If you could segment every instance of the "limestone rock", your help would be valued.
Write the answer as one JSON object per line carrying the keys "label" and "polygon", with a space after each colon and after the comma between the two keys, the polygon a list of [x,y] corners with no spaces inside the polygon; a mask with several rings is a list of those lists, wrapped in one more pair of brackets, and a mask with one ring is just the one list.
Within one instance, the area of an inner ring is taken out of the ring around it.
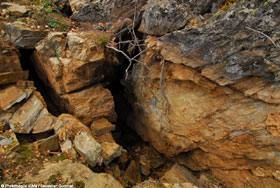
{"label": "limestone rock", "polygon": [[77,92],[63,95],[62,94],[60,102],[62,103],[62,105],[66,111],[72,114],[76,117],[82,122],[87,125],[89,125],[92,121],[96,119],[103,118],[103,117],[108,119],[111,121],[116,121],[117,116],[114,109],[115,107],[113,97],[108,89],[103,88],[102,85],[98,84]]}
{"label": "limestone rock", "polygon": [[82,6],[86,4],[87,1],[85,0],[69,0],[69,3],[71,7],[72,12],[74,12]]}
{"label": "limestone rock", "polygon": [[3,90],[0,90],[0,108],[5,111],[10,108],[16,103],[18,103],[22,101],[22,100],[27,98],[27,94],[24,92],[25,91],[14,86],[11,86]]}
{"label": "limestone rock", "polygon": [[37,150],[42,152],[49,151],[58,151],[59,149],[59,142],[58,135],[55,135],[51,136],[47,138],[34,142],[33,144]]}
{"label": "limestone rock", "polygon": [[85,132],[85,131],[91,134],[91,132],[89,128],[82,123],[75,117],[69,114],[61,114],[57,119],[57,121],[54,127],[54,128],[56,132],[59,136],[60,140],[65,140],[68,138],[74,137],[75,136],[79,133],[81,132]]}
{"label": "limestone rock", "polygon": [[0,133],[0,154],[6,154],[10,152],[14,151],[19,147],[19,143],[17,139],[15,134],[10,130],[6,131],[4,133]]}
{"label": "limestone rock", "polygon": [[54,89],[56,94],[65,94],[82,88],[96,82],[103,80],[105,76],[110,69],[109,67],[113,65],[118,65],[118,62],[113,52],[106,51],[106,56],[105,54],[104,43],[110,40],[111,34],[99,31],[88,31],[82,32],[70,32],[69,33],[53,32],[49,33],[47,37],[36,46],[36,50],[34,57],[36,70],[39,74],[43,75],[42,78],[45,84],[48,85]]}
{"label": "limestone rock", "polygon": [[115,143],[115,141],[113,137],[111,132],[98,136],[95,136],[96,141],[100,143],[107,142],[111,143]]}
{"label": "limestone rock", "polygon": [[[145,140],[150,142],[157,150],[170,157],[181,156],[180,162],[192,170],[208,170],[219,175],[219,180],[229,187],[256,187],[257,182],[264,187],[275,187],[279,182],[274,178],[251,175],[251,170],[257,167],[279,169],[279,115],[279,80],[278,76],[279,48],[279,38],[277,34],[280,30],[276,7],[280,6],[279,1],[275,1],[266,6],[258,1],[239,1],[227,11],[209,20],[199,29],[185,29],[167,34],[161,37],[148,37],[146,44],[150,48],[142,58],[145,65],[135,64],[131,76],[129,94],[134,113],[129,119],[129,123]],[[270,40],[255,30],[270,34]],[[229,174],[226,178],[222,178],[227,170]],[[145,66],[149,66],[149,70]]]}
{"label": "limestone rock", "polygon": [[152,35],[163,35],[169,32],[171,32],[181,28],[186,25],[190,17],[188,13],[188,6],[187,1],[183,0],[184,1],[168,0],[149,0],[144,12],[139,30],[141,32]]}
{"label": "limestone rock", "polygon": [[6,40],[2,38],[0,38],[1,45],[0,48],[0,85],[2,85],[16,82],[19,80],[24,80],[28,78],[28,71],[22,71],[22,70],[18,54],[17,50]]}
{"label": "limestone rock", "polygon": [[30,133],[30,132],[36,124],[32,123],[36,121],[38,116],[43,109],[44,107],[41,101],[34,95],[27,101],[27,102],[23,104],[23,106],[18,109],[13,115],[9,122],[10,127],[12,128],[14,132],[21,133]]}
{"label": "limestone rock", "polygon": [[30,49],[35,48],[36,44],[41,40],[47,35],[47,31],[35,30],[31,28],[26,24],[22,22],[18,21],[16,21],[12,23],[6,23],[4,26],[5,33],[5,37],[9,40],[10,40],[13,45],[18,48]]}
{"label": "limestone rock", "polygon": [[91,130],[93,134],[93,135],[98,136],[99,136],[112,131],[115,129],[115,125],[110,123],[107,119],[103,118],[96,120],[92,122],[91,126]]}
{"label": "limestone rock", "polygon": [[11,15],[20,17],[26,15],[28,11],[26,7],[27,6],[15,4],[12,4],[12,5],[7,8],[7,9]]}
{"label": "limestone rock", "polygon": [[79,134],[75,136],[74,143],[75,148],[80,155],[85,159],[90,166],[94,167],[97,165],[101,165],[102,163],[102,148],[99,143],[95,141],[95,140],[91,135],[86,132],[80,132]]}
{"label": "limestone rock", "polygon": [[172,166],[170,170],[166,172],[162,178],[159,180],[163,183],[167,183],[174,184],[178,183],[179,184],[186,183],[191,183],[197,186],[197,187],[201,187],[200,183],[198,181],[194,175],[186,168],[177,164],[176,164]]}
{"label": "limestone rock", "polygon": [[31,176],[32,175],[25,176],[22,180],[26,182],[33,183],[37,183],[41,182],[46,181],[48,180],[50,176],[61,176],[61,178],[65,179],[70,184],[74,184],[74,182],[82,182],[85,184],[85,188],[95,187],[96,188],[112,188],[110,187],[119,188],[123,188],[123,186],[109,174],[102,173],[98,174],[94,172],[84,165],[80,163],[75,163],[70,160],[65,160],[61,161],[58,163],[44,163],[44,168],[39,171],[37,175]]}
{"label": "limestone rock", "polygon": [[[71,17],[74,20],[81,22],[87,22],[87,21],[96,23],[103,22],[112,22],[133,16],[135,11],[135,7],[136,7],[138,11],[146,2],[146,0],[142,0],[135,2],[136,1],[120,0],[114,0],[110,1],[92,1],[94,2],[87,1],[87,3],[83,5],[78,9],[75,11]],[[84,3],[82,2],[82,4],[78,3],[78,7],[79,6]]]}
{"label": "limestone rock", "polygon": [[112,160],[116,158],[121,156],[122,151],[122,147],[119,145],[115,143],[107,142],[102,142],[101,144],[102,150],[103,162],[107,167],[112,161]]}
{"label": "limestone rock", "polygon": [[44,108],[40,113],[37,118],[36,122],[34,122],[34,126],[32,130],[32,132],[33,134],[46,132],[51,130],[53,129],[56,118],[50,114],[46,108]]}

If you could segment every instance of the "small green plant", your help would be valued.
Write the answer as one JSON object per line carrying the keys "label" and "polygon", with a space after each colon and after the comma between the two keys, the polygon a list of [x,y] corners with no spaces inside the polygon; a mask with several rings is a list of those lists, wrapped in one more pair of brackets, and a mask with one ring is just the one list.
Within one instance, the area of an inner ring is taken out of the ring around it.
{"label": "small green plant", "polygon": [[74,182],[74,188],[84,188],[85,187],[85,183],[81,181],[76,181],[78,182]]}
{"label": "small green plant", "polygon": [[42,2],[42,6],[45,8],[46,7],[52,6],[52,2],[49,0],[43,0]]}
{"label": "small green plant", "polygon": [[57,184],[58,181],[57,180],[55,175],[53,175],[49,177],[48,181],[53,185]]}
{"label": "small green plant", "polygon": [[51,157],[50,160],[56,162],[62,161],[63,160],[68,159],[68,158],[62,155],[59,156]]}
{"label": "small green plant", "polygon": [[57,21],[55,19],[51,18],[50,17],[48,24],[49,27],[52,28],[56,28],[57,26]]}
{"label": "small green plant", "polygon": [[109,37],[104,35],[100,37],[99,40],[101,45],[105,47],[109,41]]}

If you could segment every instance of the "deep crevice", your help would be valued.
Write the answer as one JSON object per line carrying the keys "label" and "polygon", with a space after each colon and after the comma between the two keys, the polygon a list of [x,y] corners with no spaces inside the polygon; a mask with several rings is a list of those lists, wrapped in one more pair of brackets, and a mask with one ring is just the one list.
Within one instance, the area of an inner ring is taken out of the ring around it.
{"label": "deep crevice", "polygon": [[46,102],[47,104],[47,108],[50,113],[56,116],[57,116],[61,113],[55,103],[48,94],[51,89],[51,88],[45,85],[40,78],[37,73],[33,65],[32,58],[33,52],[34,54],[34,49],[21,49],[19,50],[20,54],[20,59],[21,65],[23,70],[27,70],[29,71],[29,75],[28,80],[30,80],[34,82],[34,85],[41,94]]}

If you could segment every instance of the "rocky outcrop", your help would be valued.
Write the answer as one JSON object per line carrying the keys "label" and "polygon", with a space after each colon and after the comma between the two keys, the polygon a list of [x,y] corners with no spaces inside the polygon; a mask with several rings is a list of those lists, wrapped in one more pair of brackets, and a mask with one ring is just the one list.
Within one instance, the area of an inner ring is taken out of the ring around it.
{"label": "rocky outcrop", "polygon": [[[144,139],[148,141],[159,151],[170,157],[179,156],[178,161],[195,171],[210,169],[227,187],[277,187],[280,183],[273,175],[279,171],[279,163],[278,159],[279,149],[278,113],[280,109],[278,98],[279,90],[278,75],[279,53],[278,34],[280,30],[277,17],[279,2],[275,1],[265,4],[253,0],[238,3],[226,12],[220,12],[207,21],[201,28],[197,29],[188,28],[180,31],[176,31],[158,38],[154,37],[149,37],[146,42],[149,50],[142,59],[145,64],[138,64],[133,67],[130,92],[134,95],[131,99],[134,110],[134,116],[130,117],[130,123]],[[252,173],[257,170],[269,173]],[[227,178],[223,178],[224,174],[228,174]],[[243,177],[239,179],[235,177]]]}
{"label": "rocky outcrop", "polygon": [[80,22],[84,22],[88,21],[96,23],[103,22],[114,22],[118,20],[122,20],[125,18],[131,17],[136,13],[135,9],[139,10],[146,2],[146,0],[134,1],[123,0],[103,1],[86,1],[86,3],[84,3],[84,1],[78,3],[77,1],[72,0],[72,7],[71,5],[72,10],[75,10],[72,16],[71,17],[72,19]]}

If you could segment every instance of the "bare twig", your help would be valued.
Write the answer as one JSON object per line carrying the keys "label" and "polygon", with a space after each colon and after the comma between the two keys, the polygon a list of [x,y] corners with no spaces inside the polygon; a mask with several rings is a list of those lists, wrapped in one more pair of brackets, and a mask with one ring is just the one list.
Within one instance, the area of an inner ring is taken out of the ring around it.
{"label": "bare twig", "polygon": [[274,42],[271,37],[270,37],[264,33],[262,32],[249,27],[245,27],[245,28],[258,33],[264,36],[270,40],[275,47],[278,47]]}

